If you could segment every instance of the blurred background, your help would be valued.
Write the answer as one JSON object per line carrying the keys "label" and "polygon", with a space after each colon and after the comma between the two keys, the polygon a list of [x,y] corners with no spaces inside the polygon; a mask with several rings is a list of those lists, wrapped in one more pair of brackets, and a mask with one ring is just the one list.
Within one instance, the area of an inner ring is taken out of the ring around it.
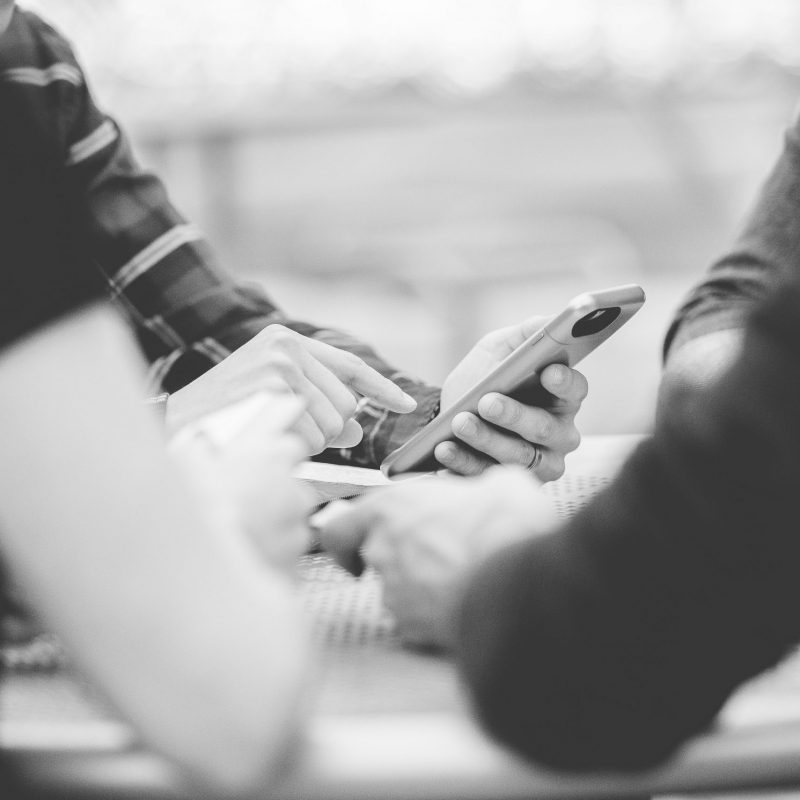
{"label": "blurred background", "polygon": [[65,32],[76,46],[101,104],[128,130],[141,161],[164,177],[176,205],[205,230],[229,271],[262,283],[283,308],[298,318],[343,328],[368,340],[405,370],[438,384],[479,335],[530,315],[553,313],[575,293],[618,283],[638,282],[649,296],[643,311],[581,366],[592,387],[578,421],[584,433],[640,432],[650,427],[664,330],[680,298],[712,260],[728,247],[772,163],[800,99],[800,2],[789,0],[253,0],[22,0]]}

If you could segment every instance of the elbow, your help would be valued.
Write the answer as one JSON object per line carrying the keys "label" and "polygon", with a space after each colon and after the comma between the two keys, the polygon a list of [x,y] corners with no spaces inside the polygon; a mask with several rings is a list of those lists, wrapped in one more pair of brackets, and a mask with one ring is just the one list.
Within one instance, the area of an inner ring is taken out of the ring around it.
{"label": "elbow", "polygon": [[180,768],[198,796],[230,799],[269,796],[285,781],[295,768],[299,760],[302,739],[300,725],[287,725],[265,735],[264,729],[246,731],[242,725],[237,730],[220,731],[218,735],[208,736],[204,747],[197,748],[189,759],[181,759]]}
{"label": "elbow", "polygon": [[190,720],[186,718],[180,729],[172,731],[168,738],[150,739],[153,747],[178,769],[180,775],[191,787],[195,796],[220,798],[238,798],[271,795],[295,770],[302,752],[303,734],[307,715],[302,684],[292,686],[284,684],[280,695],[274,691],[262,693],[261,699],[251,695],[249,708],[240,703],[210,702]]}
{"label": "elbow", "polygon": [[597,687],[597,692],[588,694],[575,685],[570,688],[551,684],[539,692],[513,691],[498,686],[473,689],[475,709],[482,725],[492,737],[529,759],[552,769],[574,772],[638,772],[658,767],[673,756],[683,743],[712,724],[718,705],[701,702],[681,708],[681,703],[654,702],[623,687]]}
{"label": "elbow", "polygon": [[[655,768],[672,756],[680,742],[653,735],[652,727],[644,726],[630,729],[607,720],[605,725],[565,726],[563,720],[543,717],[524,731],[515,721],[482,715],[482,720],[486,729],[496,740],[530,760],[550,769],[576,773],[599,772],[636,772]],[[534,707],[530,714],[537,714]]]}
{"label": "elbow", "polygon": [[189,663],[196,665],[190,674],[174,671],[174,684],[165,691],[171,705],[168,714],[156,704],[165,697],[164,691],[149,697],[147,719],[152,724],[141,731],[153,746],[179,767],[198,795],[225,798],[272,796],[295,769],[300,758],[305,726],[310,709],[312,668],[309,634],[292,597],[286,597],[276,584],[264,584],[271,601],[268,609],[274,616],[268,635],[252,635],[263,622],[265,604],[255,605],[223,617],[224,625],[206,627],[197,639]]}
{"label": "elbow", "polygon": [[202,691],[192,692],[181,714],[178,706],[172,709],[174,725],[166,722],[162,713],[160,728],[143,732],[154,748],[176,766],[198,795],[219,798],[233,798],[271,795],[294,771],[302,753],[303,736],[309,710],[307,655],[305,648],[298,648],[290,659],[287,647],[278,666],[273,657],[253,660],[253,669],[240,670],[239,681],[227,681],[223,691],[216,679]]}

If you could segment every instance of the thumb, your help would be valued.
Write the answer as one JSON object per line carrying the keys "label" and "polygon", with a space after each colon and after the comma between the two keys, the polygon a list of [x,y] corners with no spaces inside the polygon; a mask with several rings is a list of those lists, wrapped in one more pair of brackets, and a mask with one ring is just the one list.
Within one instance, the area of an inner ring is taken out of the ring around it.
{"label": "thumb", "polygon": [[355,419],[351,418],[346,421],[342,430],[336,438],[328,444],[328,448],[351,448],[359,444],[363,437],[363,430],[361,426]]}
{"label": "thumb", "polygon": [[321,548],[331,556],[342,567],[355,576],[361,575],[364,569],[364,564],[360,554],[360,550],[369,532],[374,515],[365,505],[341,500],[331,502],[311,518],[311,524],[318,534]]}
{"label": "thumb", "polygon": [[553,317],[537,316],[527,318],[518,324],[505,329],[505,343],[508,348],[509,353],[521,345],[534,334],[541,330]]}
{"label": "thumb", "polygon": [[542,328],[554,318],[553,316],[538,316],[527,317],[519,326],[519,331],[523,341],[525,340]]}
{"label": "thumb", "polygon": [[482,341],[485,349],[489,351],[497,358],[503,358],[508,355],[548,323],[552,317],[532,316],[519,323],[493,331],[486,336]]}

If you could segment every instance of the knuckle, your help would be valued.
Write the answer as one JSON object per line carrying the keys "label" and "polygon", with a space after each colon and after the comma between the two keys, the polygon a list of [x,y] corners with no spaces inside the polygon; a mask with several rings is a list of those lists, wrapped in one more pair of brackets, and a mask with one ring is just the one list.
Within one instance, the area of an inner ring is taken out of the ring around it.
{"label": "knuckle", "polygon": [[277,345],[289,352],[296,352],[301,346],[296,333],[282,325],[274,325],[274,330],[271,331],[271,339],[274,345]]}
{"label": "knuckle", "polygon": [[326,444],[337,438],[342,432],[344,428],[344,420],[337,416],[331,415],[318,423]]}
{"label": "knuckle", "polygon": [[487,464],[484,460],[469,454],[462,452],[456,471],[465,476],[471,477],[480,475],[486,469]]}
{"label": "knuckle", "polygon": [[556,480],[562,477],[565,472],[565,462],[564,458],[560,456],[556,456],[550,460],[547,468],[544,472],[544,475],[541,476],[542,480]]}
{"label": "knuckle", "polygon": [[575,393],[576,397],[579,401],[583,401],[588,396],[589,390],[589,386],[587,378],[580,372],[573,370],[573,381],[575,388]]}
{"label": "knuckle", "polygon": [[450,454],[446,464],[446,468],[453,472],[461,474],[467,474],[470,466],[471,459],[460,447],[456,447]]}
{"label": "knuckle", "polygon": [[344,351],[344,362],[352,367],[357,369],[366,366],[366,362],[360,357],[356,354],[350,351]]}
{"label": "knuckle", "polygon": [[278,323],[272,323],[264,328],[259,335],[259,336],[263,338],[276,339],[290,332],[286,327]]}
{"label": "knuckle", "polygon": [[342,359],[342,371],[345,378],[351,380],[355,378],[368,367],[366,362],[354,353],[348,351],[344,351]]}
{"label": "knuckle", "polygon": [[440,463],[444,464],[449,470],[460,473],[467,467],[469,458],[461,447],[454,445],[445,450],[447,452],[440,455],[444,456],[440,459]]}
{"label": "knuckle", "polygon": [[508,425],[513,426],[522,421],[524,411],[524,407],[519,403],[515,401],[508,401],[504,403],[504,409],[503,422]]}
{"label": "knuckle", "polygon": [[568,453],[577,450],[581,442],[581,436],[579,432],[576,428],[572,427],[567,434],[565,438],[565,451]]}
{"label": "knuckle", "polygon": [[358,406],[356,398],[348,391],[337,404],[337,409],[345,419],[351,419],[355,414]]}
{"label": "knuckle", "polygon": [[545,443],[551,440],[555,431],[555,425],[554,418],[548,413],[546,412],[542,414],[537,426],[538,434],[538,441]]}
{"label": "knuckle", "polygon": [[273,351],[268,357],[267,362],[272,368],[285,377],[294,374],[299,370],[296,364],[285,352],[277,351]]}
{"label": "knuckle", "polygon": [[292,331],[287,331],[286,335],[282,335],[279,341],[282,348],[293,358],[297,358],[304,350],[303,346],[299,338]]}
{"label": "knuckle", "polygon": [[464,473],[466,475],[470,477],[476,477],[481,475],[495,463],[482,459],[472,459],[469,466],[469,471]]}

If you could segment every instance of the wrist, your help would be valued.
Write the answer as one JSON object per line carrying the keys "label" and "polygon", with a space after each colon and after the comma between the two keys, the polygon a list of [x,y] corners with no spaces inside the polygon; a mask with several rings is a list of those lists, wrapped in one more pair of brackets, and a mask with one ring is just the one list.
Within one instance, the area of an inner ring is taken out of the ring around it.
{"label": "wrist", "polygon": [[169,436],[173,436],[196,419],[200,414],[195,413],[197,409],[192,406],[192,397],[190,392],[188,398],[186,386],[174,393],[170,393],[164,401],[164,414],[163,418],[165,430]]}
{"label": "wrist", "polygon": [[164,392],[147,398],[143,401],[147,407],[157,420],[162,428],[167,428],[167,409],[169,397],[168,393]]}

